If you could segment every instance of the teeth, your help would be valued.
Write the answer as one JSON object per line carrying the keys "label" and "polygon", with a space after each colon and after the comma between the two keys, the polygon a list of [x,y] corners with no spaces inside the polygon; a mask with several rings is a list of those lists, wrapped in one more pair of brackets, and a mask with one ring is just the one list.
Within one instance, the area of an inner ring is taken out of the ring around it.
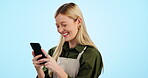
{"label": "teeth", "polygon": [[64,33],[66,34],[62,34],[64,35],[68,35],[68,33]]}

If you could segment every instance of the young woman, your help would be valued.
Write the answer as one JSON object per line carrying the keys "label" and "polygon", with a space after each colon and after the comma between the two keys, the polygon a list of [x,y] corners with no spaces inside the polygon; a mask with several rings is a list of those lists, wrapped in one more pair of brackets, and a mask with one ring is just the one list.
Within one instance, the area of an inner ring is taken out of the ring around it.
{"label": "young woman", "polygon": [[[101,71],[103,67],[103,63],[101,55],[97,48],[92,41],[89,36],[86,30],[86,28],[83,17],[81,11],[77,5],[73,3],[67,3],[60,6],[56,12],[55,16],[57,31],[61,34],[61,38],[59,44],[55,47],[51,48],[47,54],[42,48],[42,50],[47,58],[41,59],[37,61],[38,58],[42,55],[34,56],[34,52],[32,52],[32,53],[34,57],[32,60],[38,75],[37,78],[98,78],[101,73]],[[42,62],[46,62],[45,64],[41,64],[39,63],[44,63]]]}

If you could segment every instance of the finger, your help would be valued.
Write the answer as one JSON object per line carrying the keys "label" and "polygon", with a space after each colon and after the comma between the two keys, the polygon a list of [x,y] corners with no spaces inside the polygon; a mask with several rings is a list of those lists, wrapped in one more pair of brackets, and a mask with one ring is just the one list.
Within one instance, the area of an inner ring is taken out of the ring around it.
{"label": "finger", "polygon": [[34,51],[32,51],[32,55],[35,57]]}
{"label": "finger", "polygon": [[38,55],[34,57],[33,60],[34,61],[35,61],[39,58],[43,56],[42,55]]}
{"label": "finger", "polygon": [[43,49],[41,49],[44,54],[47,55],[49,53],[45,53],[47,52]]}
{"label": "finger", "polygon": [[45,58],[38,60],[40,62],[46,62],[50,60],[46,58]]}
{"label": "finger", "polygon": [[36,62],[33,62],[34,66],[44,66],[44,64],[40,64],[43,62],[34,61]]}
{"label": "finger", "polygon": [[34,61],[33,64],[35,65],[39,65],[41,63],[38,61]]}
{"label": "finger", "polygon": [[47,68],[51,68],[48,66],[51,66],[47,63],[45,63],[45,67]]}
{"label": "finger", "polygon": [[41,49],[43,53],[44,53],[47,58],[52,58],[49,54],[44,51],[44,49]]}
{"label": "finger", "polygon": [[51,69],[52,65],[51,67],[50,63],[45,63],[44,66],[49,69]]}
{"label": "finger", "polygon": [[48,64],[46,62],[44,66],[46,67],[46,68],[50,70],[50,68]]}
{"label": "finger", "polygon": [[49,55],[44,55],[49,59],[53,58],[48,54]]}

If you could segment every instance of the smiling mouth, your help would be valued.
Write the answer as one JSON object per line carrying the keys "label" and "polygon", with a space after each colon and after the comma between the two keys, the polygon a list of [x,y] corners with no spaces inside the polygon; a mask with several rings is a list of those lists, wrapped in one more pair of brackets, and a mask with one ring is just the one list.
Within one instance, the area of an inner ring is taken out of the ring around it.
{"label": "smiling mouth", "polygon": [[61,34],[63,35],[63,37],[67,37],[68,33]]}

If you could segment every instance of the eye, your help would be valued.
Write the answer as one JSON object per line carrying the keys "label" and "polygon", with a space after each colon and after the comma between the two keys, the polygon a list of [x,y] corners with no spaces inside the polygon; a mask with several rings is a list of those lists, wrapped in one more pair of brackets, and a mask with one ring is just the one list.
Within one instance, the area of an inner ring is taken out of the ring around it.
{"label": "eye", "polygon": [[65,27],[68,25],[64,24],[61,26]]}
{"label": "eye", "polygon": [[59,28],[58,24],[57,27],[58,28]]}

